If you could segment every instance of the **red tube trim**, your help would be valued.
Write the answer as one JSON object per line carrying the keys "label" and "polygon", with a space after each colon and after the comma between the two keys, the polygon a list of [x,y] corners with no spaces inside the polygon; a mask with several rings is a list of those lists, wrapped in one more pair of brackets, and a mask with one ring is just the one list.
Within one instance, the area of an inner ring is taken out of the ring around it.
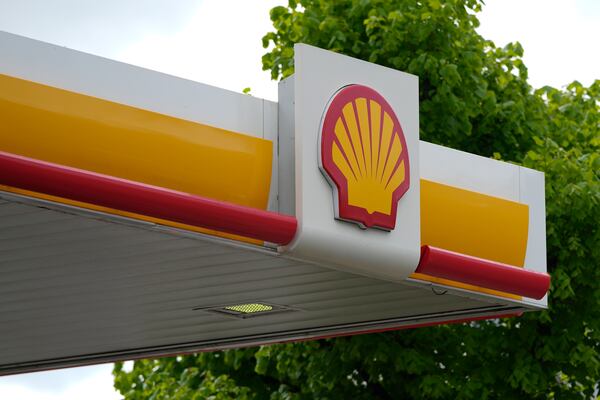
{"label": "red tube trim", "polygon": [[0,151],[0,184],[63,198],[194,226],[242,236],[283,245],[287,244],[294,238],[297,227],[297,221],[294,217],[238,205],[224,202],[163,188],[33,159]]}
{"label": "red tube trim", "polygon": [[549,289],[550,283],[550,276],[546,274],[462,254],[425,245],[422,249],[420,262],[416,272],[432,276],[504,292],[536,299],[542,299]]}

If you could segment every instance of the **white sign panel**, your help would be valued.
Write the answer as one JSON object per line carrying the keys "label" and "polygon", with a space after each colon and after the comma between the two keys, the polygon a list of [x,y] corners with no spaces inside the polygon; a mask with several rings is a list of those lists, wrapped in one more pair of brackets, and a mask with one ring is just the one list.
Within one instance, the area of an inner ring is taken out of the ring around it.
{"label": "white sign panel", "polygon": [[280,251],[290,256],[328,264],[344,270],[393,281],[403,280],[414,271],[419,261],[420,247],[419,137],[418,80],[416,76],[298,43],[295,47],[295,76],[285,86],[294,93],[281,98],[292,102],[292,112],[280,112],[280,118],[293,118],[293,140],[286,141],[294,148],[295,211],[300,227],[295,241]]}

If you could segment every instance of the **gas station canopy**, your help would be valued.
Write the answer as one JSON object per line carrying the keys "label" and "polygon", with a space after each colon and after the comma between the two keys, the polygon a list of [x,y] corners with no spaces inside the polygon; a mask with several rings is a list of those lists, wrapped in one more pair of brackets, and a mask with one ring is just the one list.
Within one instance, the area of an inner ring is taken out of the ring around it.
{"label": "gas station canopy", "polygon": [[0,374],[6,374],[136,358],[337,336],[510,316],[546,308],[550,279],[546,272],[544,176],[541,172],[419,141],[418,77],[305,45],[295,46],[295,74],[280,83],[277,103],[197,83],[10,34],[0,33],[0,338]]}

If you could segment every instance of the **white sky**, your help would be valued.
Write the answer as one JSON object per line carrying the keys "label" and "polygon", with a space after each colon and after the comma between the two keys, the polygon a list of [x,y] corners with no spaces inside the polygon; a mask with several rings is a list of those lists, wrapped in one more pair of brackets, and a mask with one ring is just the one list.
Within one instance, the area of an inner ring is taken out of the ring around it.
{"label": "white sky", "polygon": [[[0,0],[0,30],[6,31],[145,67],[239,92],[250,86],[254,96],[277,100],[277,86],[261,68],[260,58],[264,52],[260,39],[271,27],[267,11],[275,5],[288,3],[284,0],[101,0]],[[547,84],[559,87],[577,79],[588,86],[594,79],[600,79],[600,52],[596,50],[600,36],[600,0],[486,0],[487,6],[479,17],[482,24],[479,33],[500,45],[519,40],[525,48],[525,63],[529,67],[530,81],[536,88]],[[111,364],[6,377],[0,377],[0,398],[15,400],[69,400],[73,399],[108,400],[121,398],[112,388]]]}

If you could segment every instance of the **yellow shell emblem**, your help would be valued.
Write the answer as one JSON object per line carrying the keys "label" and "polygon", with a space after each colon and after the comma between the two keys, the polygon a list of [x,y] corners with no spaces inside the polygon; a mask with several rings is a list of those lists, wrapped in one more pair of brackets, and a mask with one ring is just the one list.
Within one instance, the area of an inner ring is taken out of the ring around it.
{"label": "yellow shell emblem", "polygon": [[362,227],[376,227],[387,230],[395,229],[397,205],[399,200],[409,188],[410,182],[408,151],[401,126],[392,108],[382,96],[373,89],[360,85],[351,85],[343,88],[335,94],[326,111],[322,126],[320,148],[321,152],[320,165],[321,169],[334,189],[336,218],[357,223]]}

